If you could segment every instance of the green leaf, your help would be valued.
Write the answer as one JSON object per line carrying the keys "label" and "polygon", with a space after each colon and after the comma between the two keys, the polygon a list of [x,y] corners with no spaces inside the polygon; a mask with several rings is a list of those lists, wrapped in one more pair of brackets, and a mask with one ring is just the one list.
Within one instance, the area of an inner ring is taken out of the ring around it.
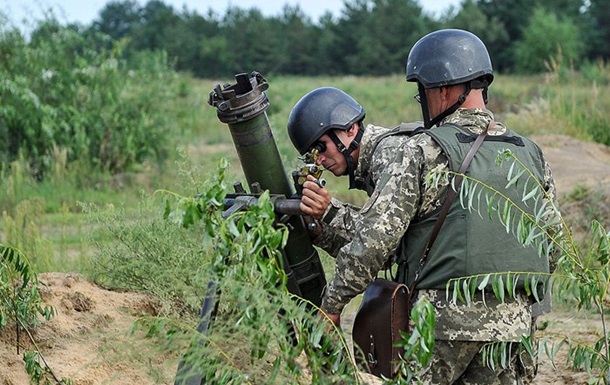
{"label": "green leaf", "polygon": [[538,192],[539,191],[537,186],[533,186],[535,187],[526,195],[522,198],[522,202],[526,202],[536,195]]}
{"label": "green leaf", "polygon": [[492,286],[494,294],[499,301],[504,302],[505,297],[504,284],[503,279],[501,275],[496,275],[492,281]]}
{"label": "green leaf", "polygon": [[514,298],[515,296],[515,284],[514,286],[515,281],[511,278],[511,273],[507,273],[506,278],[506,292],[509,294],[510,298]]}
{"label": "green leaf", "polygon": [[240,232],[237,227],[234,221],[232,220],[228,220],[227,223],[229,233],[234,237],[237,238],[240,236]]}
{"label": "green leaf", "polygon": [[483,278],[478,286],[478,290],[482,290],[481,291],[486,287],[488,282],[490,278],[490,273]]}
{"label": "green leaf", "polygon": [[470,295],[470,291],[468,286],[468,279],[463,279],[462,282],[462,289],[463,294],[465,297],[465,302],[466,304],[470,304],[472,301],[472,299]]}
{"label": "green leaf", "polygon": [[165,206],[163,215],[163,219],[167,220],[169,217],[171,213],[172,209],[169,199],[165,199]]}

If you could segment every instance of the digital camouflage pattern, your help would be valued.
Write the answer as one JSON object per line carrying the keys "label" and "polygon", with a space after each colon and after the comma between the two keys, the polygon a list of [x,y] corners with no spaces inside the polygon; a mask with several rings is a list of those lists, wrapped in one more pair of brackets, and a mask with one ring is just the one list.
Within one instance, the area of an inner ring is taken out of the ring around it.
{"label": "digital camouflage pattern", "polygon": [[[448,171],[448,159],[430,136],[425,134],[388,136],[375,143],[389,129],[368,124],[362,140],[356,175],[366,188],[369,199],[361,209],[333,199],[323,218],[324,226],[314,243],[336,257],[335,275],[327,285],[322,302],[322,308],[331,313],[339,313],[350,300],[363,291],[393,254],[412,220],[418,220],[439,209],[446,196],[447,182],[432,186],[426,185],[425,178],[430,171]],[[431,362],[417,377],[423,384],[502,385],[529,384],[537,373],[537,360],[522,349],[520,342],[522,336],[529,336],[536,352],[537,342],[535,338],[536,320],[529,301],[521,295],[502,303],[491,294],[486,296],[484,302],[480,296],[471,303],[451,303],[444,290],[420,290],[417,295],[428,297],[435,309],[435,347]],[[459,109],[440,123],[451,123],[459,125],[475,134],[480,134],[494,117],[490,111],[481,109]],[[507,368],[497,364],[492,371],[482,360],[481,348],[491,342],[505,342],[511,344]],[[544,169],[544,186],[552,200],[556,201],[555,187],[550,168],[545,160]],[[505,126],[497,122],[488,135],[500,135],[506,132]],[[551,272],[555,266],[551,260]]]}
{"label": "digital camouflage pattern", "polygon": [[493,370],[485,364],[481,350],[487,342],[469,341],[436,341],[435,352],[430,363],[418,376],[419,383],[423,385],[453,384],[460,385],[518,385],[531,383],[536,374],[537,368],[530,355],[525,351],[520,349],[519,344],[511,343],[509,349],[511,353],[507,366],[496,365]]}
{"label": "digital camouflage pattern", "polygon": [[465,341],[493,341],[520,342],[522,336],[530,334],[532,320],[530,302],[525,295],[518,295],[513,299],[502,302],[495,297],[490,288],[483,301],[480,294],[469,305],[461,302],[453,303],[452,299],[447,299],[445,291],[437,290],[420,290],[417,296],[425,296],[434,306],[436,315],[435,332],[435,340]]}
{"label": "digital camouflage pattern", "polygon": [[[364,291],[368,283],[374,279],[390,255],[392,255],[412,220],[424,217],[440,207],[446,196],[447,185],[427,186],[424,178],[433,170],[443,171],[448,169],[448,161],[438,145],[427,134],[387,136],[375,147],[375,140],[387,132],[387,128],[368,125],[363,136],[356,174],[358,178],[371,181],[375,189],[369,192],[370,197],[361,209],[333,199],[323,219],[329,226],[323,226],[322,234],[313,241],[336,258],[335,276],[328,284],[322,302],[322,308],[331,313],[339,313],[352,298]],[[455,316],[455,309],[436,303],[437,319],[436,338],[441,339],[466,340],[517,340],[529,329],[531,314],[527,305],[516,301],[510,306],[492,311],[475,310],[476,304],[463,310],[458,322],[449,319]],[[458,109],[455,113],[444,119],[443,123],[455,123],[476,134],[482,132],[493,118],[491,111],[480,109]],[[551,197],[555,198],[555,189],[549,165],[545,163],[545,187]],[[506,132],[505,126],[498,122],[488,135],[500,135]],[[430,289],[426,295],[433,299],[445,298],[445,292],[435,293]],[[477,314],[485,313],[485,319],[479,319]],[[462,303],[456,306],[467,308]],[[471,322],[463,322],[467,318]]]}

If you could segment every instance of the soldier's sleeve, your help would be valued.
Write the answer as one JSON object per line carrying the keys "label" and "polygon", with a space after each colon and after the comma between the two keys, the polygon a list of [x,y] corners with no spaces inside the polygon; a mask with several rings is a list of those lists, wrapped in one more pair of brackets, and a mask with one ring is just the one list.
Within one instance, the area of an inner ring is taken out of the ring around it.
{"label": "soldier's sleeve", "polygon": [[322,220],[322,229],[320,234],[313,239],[313,243],[327,252],[333,257],[336,257],[340,249],[348,243],[353,237],[355,225],[359,216],[360,208],[350,204],[342,202],[332,197],[329,207]]}
{"label": "soldier's sleeve", "polygon": [[[333,257],[337,256],[340,249],[352,240],[355,230],[356,223],[361,222],[360,213],[360,208],[351,204],[342,202],[332,197],[331,202],[324,215],[322,221],[322,228],[320,233],[313,239],[313,243],[327,252]],[[395,157],[398,152],[403,150],[405,141],[403,137],[392,137],[385,140],[377,146],[372,162],[369,167],[369,171],[371,175],[379,177],[384,171],[388,163],[388,159]],[[382,131],[387,129],[377,126],[368,125],[366,130],[378,130]]]}
{"label": "soldier's sleeve", "polygon": [[381,157],[374,157],[375,163],[372,169],[380,170],[375,178],[377,181],[375,190],[355,218],[351,241],[341,248],[337,255],[334,276],[327,286],[322,303],[322,308],[331,313],[339,313],[352,298],[364,291],[369,282],[373,280],[391,252],[395,250],[399,243],[416,211],[419,199],[420,181],[421,177],[419,169],[423,155],[417,146],[405,146],[403,151],[393,154],[394,158],[388,160]]}

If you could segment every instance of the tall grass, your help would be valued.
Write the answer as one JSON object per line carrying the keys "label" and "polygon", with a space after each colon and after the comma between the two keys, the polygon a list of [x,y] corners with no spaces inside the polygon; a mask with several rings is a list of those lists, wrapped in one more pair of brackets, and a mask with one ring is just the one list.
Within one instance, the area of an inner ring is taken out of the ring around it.
{"label": "tall grass", "polygon": [[[95,173],[81,162],[67,162],[65,151],[57,148],[51,153],[48,178],[40,182],[33,177],[27,159],[21,158],[8,165],[4,164],[0,171],[0,208],[4,213],[0,226],[1,233],[18,244],[26,244],[44,250],[36,253],[47,256],[48,261],[34,264],[40,270],[81,270],[83,266],[79,259],[89,249],[78,234],[85,225],[80,203],[110,204],[126,207],[128,217],[140,200],[142,194],[150,194],[157,189],[175,187],[181,185],[176,165],[186,159],[204,170],[212,171],[221,158],[227,158],[231,166],[228,173],[236,180],[243,179],[238,159],[227,127],[218,121],[214,109],[207,104],[208,95],[215,85],[233,79],[203,80],[180,76],[182,94],[169,102],[175,116],[166,129],[172,134],[167,150],[168,157],[162,164],[144,163],[130,171],[117,174]],[[586,140],[602,138],[607,131],[610,107],[610,100],[602,96],[608,93],[608,86],[573,73],[564,81],[558,76],[523,77],[498,75],[490,90],[490,105],[497,113],[497,118],[524,135],[555,133],[569,135]],[[298,154],[291,145],[285,129],[290,109],[306,93],[316,87],[330,85],[346,90],[364,106],[367,112],[365,122],[388,126],[420,119],[419,106],[411,99],[416,89],[401,76],[374,78],[348,76],[331,78],[275,77],[267,79],[271,87],[266,91],[271,102],[267,114],[287,172],[299,165]],[[348,190],[344,180],[325,173],[331,192],[342,199],[359,205],[366,198],[362,192]],[[37,207],[36,220],[25,227],[15,225],[19,222],[17,210],[27,207]],[[64,227],[66,236],[57,236],[56,226]],[[37,236],[38,242],[17,241]]]}
{"label": "tall grass", "polygon": [[610,100],[607,96],[610,92],[610,68],[605,62],[595,62],[583,67],[580,72],[576,72],[569,64],[564,62],[560,53],[548,63],[549,72],[545,74],[526,78],[515,76],[505,78],[509,83],[503,83],[506,87],[530,91],[520,97],[518,103],[513,104],[507,109],[506,122],[516,130],[527,135],[542,134],[561,134],[571,136],[581,140],[592,141],[610,146],[610,131],[606,128],[610,127]]}

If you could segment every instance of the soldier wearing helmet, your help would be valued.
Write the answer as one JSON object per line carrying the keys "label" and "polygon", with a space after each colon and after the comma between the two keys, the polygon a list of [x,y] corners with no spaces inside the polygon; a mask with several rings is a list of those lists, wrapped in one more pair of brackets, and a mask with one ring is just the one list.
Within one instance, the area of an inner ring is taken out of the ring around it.
{"label": "soldier wearing helmet", "polygon": [[[419,270],[416,285],[420,295],[427,296],[436,308],[437,316],[435,352],[424,382],[439,384],[518,384],[531,382],[536,372],[536,358],[528,355],[520,344],[521,338],[528,338],[535,347],[536,315],[550,309],[533,302],[522,282],[516,289],[514,297],[502,302],[493,296],[490,301],[480,293],[478,301],[468,304],[454,304],[446,300],[446,290],[441,290],[450,280],[468,276],[509,272],[548,273],[552,271],[554,262],[537,250],[533,245],[523,246],[513,234],[507,234],[506,229],[498,219],[490,220],[485,214],[473,213],[454,201],[440,234],[425,266]],[[484,140],[465,173],[470,177],[491,186],[513,202],[518,202],[522,212],[535,215],[533,207],[522,203],[522,192],[515,186],[507,187],[508,164],[499,165],[495,162],[498,152],[510,150],[532,174],[536,184],[542,187],[536,194],[539,201],[551,201],[556,209],[555,185],[550,168],[538,146],[495,120],[493,113],[486,108],[488,88],[494,79],[491,60],[484,44],[476,35],[464,30],[446,29],[433,32],[421,38],[411,49],[406,63],[406,81],[418,83],[416,99],[420,102],[426,132],[420,144],[423,151],[441,152],[434,162],[435,166],[456,172],[475,138],[483,133]],[[423,205],[418,210],[431,213],[411,219],[410,228],[419,227],[417,232],[408,230],[401,242],[402,253],[398,256],[399,280],[412,283],[419,261],[417,256],[426,245],[417,239],[430,233],[430,223],[439,215]],[[497,342],[508,343],[509,365],[490,368],[483,364],[482,346]],[[441,187],[430,201],[436,208],[446,195],[447,187]],[[560,213],[556,210],[548,221],[558,220]],[[550,251],[553,245],[548,241],[544,246]],[[413,160],[424,163],[428,160]]]}
{"label": "soldier wearing helmet", "polygon": [[[471,276],[511,272],[546,274],[553,270],[548,257],[538,255],[538,245],[523,245],[496,219],[490,220],[488,214],[465,209],[459,199],[454,199],[424,265],[420,267],[421,258],[452,184],[452,173],[456,173],[478,136],[482,142],[465,172],[468,177],[482,182],[500,192],[526,213],[535,214],[533,205],[521,203],[523,186],[507,185],[508,163],[496,164],[498,152],[510,150],[531,173],[531,183],[541,187],[535,194],[539,202],[555,200],[555,187],[550,168],[538,146],[495,120],[493,113],[486,108],[487,90],[493,79],[493,70],[486,47],[476,35],[464,30],[446,29],[433,32],[421,38],[410,50],[406,67],[406,81],[417,83],[424,128],[402,136],[400,127],[390,130],[370,125],[366,127],[360,145],[353,151],[357,154],[355,174],[356,186],[366,190],[370,197],[360,209],[332,199],[326,189],[312,182],[305,182],[301,206],[304,212],[320,220],[321,232],[313,241],[336,257],[335,272],[324,293],[322,308],[337,325],[343,307],[373,280],[390,255],[397,265],[397,280],[414,286],[418,297],[424,296],[434,305],[436,314],[435,335],[436,343],[431,363],[418,377],[426,384],[518,384],[530,382],[535,375],[535,361],[519,345],[523,338],[533,337],[536,317],[532,312],[532,299],[521,280],[515,287],[514,296],[503,301],[490,294],[480,293],[469,303],[453,303],[447,295],[447,284],[453,280]],[[481,348],[495,342],[506,343],[509,365],[490,368],[483,363]],[[434,172],[450,175],[433,183],[426,177]],[[552,245],[544,243],[543,248],[550,253]],[[560,213],[554,210],[553,215],[556,221]]]}
{"label": "soldier wearing helmet", "polygon": [[288,132],[292,143],[302,156],[316,146],[321,156],[321,164],[336,175],[348,175],[350,180],[350,188],[355,187],[355,165],[358,155],[360,141],[364,132],[363,122],[365,115],[365,109],[350,96],[341,90],[331,87],[321,87],[310,92],[301,98],[291,111],[288,121]]}
{"label": "soldier wearing helmet", "polygon": [[[417,82],[418,88],[417,100],[421,103],[425,127],[429,128],[439,123],[442,119],[455,112],[465,101],[472,90],[481,90],[483,95],[483,102],[487,103],[487,89],[494,79],[491,60],[484,44],[478,37],[467,31],[447,29],[431,33],[420,40],[413,46],[408,57],[406,68],[406,81]],[[427,90],[438,89],[456,85],[460,85],[461,93],[455,102],[439,113],[431,117],[428,105]]]}
{"label": "soldier wearing helmet", "polygon": [[[354,98],[343,91],[333,87],[322,87],[310,91],[297,102],[290,113],[287,126],[290,139],[299,153],[304,154],[315,148],[318,150],[318,163],[337,176],[348,174],[351,188],[357,188],[366,191],[372,198],[369,202],[374,203],[378,196],[390,193],[396,187],[377,182],[381,175],[387,173],[386,166],[396,161],[396,155],[404,152],[402,148],[416,128],[420,127],[421,123],[402,124],[392,129],[369,124],[364,128],[365,110]],[[314,182],[313,177],[309,176],[310,180],[305,182],[301,202],[301,211],[320,221],[315,236],[314,242],[334,256],[340,255],[340,249],[355,238],[367,234],[355,234],[355,223],[371,206],[360,208],[345,204],[331,197],[327,189]],[[361,265],[364,269],[355,275],[369,277],[379,269],[377,261]],[[340,309],[333,303],[323,308],[329,317],[338,325]],[[383,264],[387,256],[382,252],[369,254],[373,257]],[[362,291],[370,279],[366,277],[355,291]],[[372,250],[375,244],[367,238],[367,247]]]}

